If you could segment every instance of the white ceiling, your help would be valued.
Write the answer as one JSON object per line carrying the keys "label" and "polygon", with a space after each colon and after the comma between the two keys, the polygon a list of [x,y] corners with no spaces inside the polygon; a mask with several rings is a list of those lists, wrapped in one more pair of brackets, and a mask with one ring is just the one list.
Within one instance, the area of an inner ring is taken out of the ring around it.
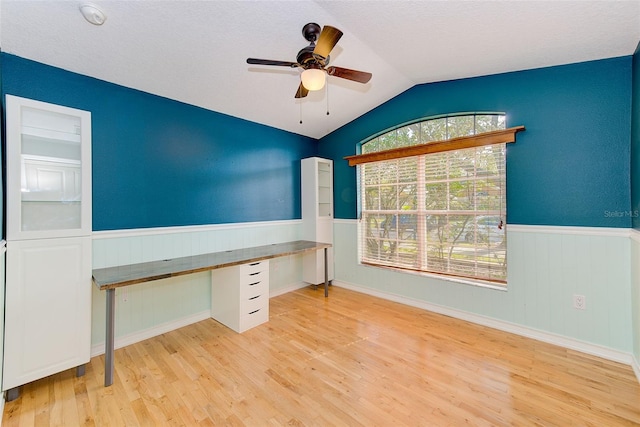
{"label": "white ceiling", "polygon": [[[307,136],[320,138],[416,84],[528,69],[633,54],[640,39],[640,1],[483,1],[411,1],[407,0],[343,1],[304,0],[286,1],[93,0],[108,16],[103,26],[95,26],[86,22],[78,10],[83,0],[0,0],[0,47],[6,52],[82,74]],[[329,77],[328,100],[326,91],[311,92],[304,100],[293,99],[300,80],[298,69],[249,65],[245,63],[247,57],[294,61],[298,50],[307,46],[300,29],[308,22],[337,27],[345,33],[331,54],[331,65],[373,72],[373,79],[365,85],[333,77]],[[331,114],[326,115],[327,103]]]}

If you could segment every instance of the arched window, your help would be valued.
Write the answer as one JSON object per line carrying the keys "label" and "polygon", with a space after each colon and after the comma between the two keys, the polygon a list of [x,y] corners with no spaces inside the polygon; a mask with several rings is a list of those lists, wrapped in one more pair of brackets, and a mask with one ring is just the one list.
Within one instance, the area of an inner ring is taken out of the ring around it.
{"label": "arched window", "polygon": [[389,159],[359,165],[361,222],[360,235],[360,261],[364,263],[475,279],[501,285],[506,284],[506,150],[504,142],[467,148],[468,136],[486,133],[490,135],[506,128],[505,114],[481,114],[477,113],[433,118],[399,127],[370,139],[361,145],[363,156],[388,150],[407,152],[398,148],[433,144],[441,147],[435,153],[393,156]]}

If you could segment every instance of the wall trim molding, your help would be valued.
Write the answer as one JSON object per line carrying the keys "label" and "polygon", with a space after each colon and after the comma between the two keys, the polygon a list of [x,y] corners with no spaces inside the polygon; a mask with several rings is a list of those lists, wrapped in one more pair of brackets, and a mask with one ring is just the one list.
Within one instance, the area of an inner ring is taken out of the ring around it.
{"label": "wall trim molding", "polygon": [[600,236],[629,238],[631,234],[630,228],[595,227],[569,226],[530,225],[508,224],[506,229],[509,231],[516,232],[535,233],[558,234]]}
{"label": "wall trim molding", "polygon": [[334,218],[334,224],[356,224],[360,221],[359,220],[355,219],[340,219]]}
{"label": "wall trim molding", "polygon": [[[115,349],[121,348],[183,327],[204,320],[211,318],[210,310],[206,310],[188,316],[170,321],[162,324],[156,325],[150,328],[134,332],[120,337],[116,337],[115,342]],[[91,358],[105,353],[105,342],[91,346]]]}
{"label": "wall trim molding", "polygon": [[431,303],[363,287],[334,279],[334,285],[365,294],[433,312],[473,323],[541,341],[602,358],[632,366],[640,383],[640,369],[635,362],[632,354],[616,350],[599,345],[586,342],[508,322]]}
{"label": "wall trim molding", "polygon": [[[640,230],[629,228],[600,227],[576,226],[533,225],[515,224],[507,224],[507,230],[514,232],[537,233],[558,234],[581,235],[634,238],[640,243]],[[354,219],[334,219],[334,224],[342,224],[357,225],[360,220]]]}
{"label": "wall trim molding", "polygon": [[229,223],[221,224],[198,225],[167,227],[110,230],[98,231],[92,231],[92,239],[106,239],[126,237],[133,237],[185,233],[215,231],[234,229],[257,227],[269,227],[283,225],[302,224],[302,219],[294,219],[292,220],[264,221],[258,222]]}

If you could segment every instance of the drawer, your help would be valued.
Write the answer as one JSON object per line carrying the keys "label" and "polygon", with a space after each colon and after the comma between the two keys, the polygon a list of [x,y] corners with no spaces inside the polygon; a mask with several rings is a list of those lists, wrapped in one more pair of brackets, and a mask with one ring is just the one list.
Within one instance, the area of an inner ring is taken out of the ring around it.
{"label": "drawer", "polygon": [[269,291],[269,284],[268,277],[263,277],[261,278],[254,278],[254,281],[249,281],[246,283],[240,284],[239,293],[241,300],[255,296],[255,295],[266,294],[268,295]]}
{"label": "drawer", "polygon": [[240,311],[240,316],[248,314],[262,308],[267,308],[269,304],[268,294],[262,294],[258,294],[247,298],[241,299],[239,313]]}
{"label": "drawer", "polygon": [[269,267],[269,261],[267,260],[252,263],[244,264],[240,266],[240,273],[241,277],[246,276],[254,275],[255,273],[262,272],[266,271],[268,275]]}
{"label": "drawer", "polygon": [[241,316],[239,324],[239,332],[243,332],[249,329],[259,325],[268,321],[269,317],[269,312],[268,306],[263,308]]}
{"label": "drawer", "polygon": [[269,271],[267,270],[265,271],[258,271],[251,273],[247,275],[241,274],[239,280],[240,286],[252,285],[258,282],[264,282],[268,283],[269,275]]}

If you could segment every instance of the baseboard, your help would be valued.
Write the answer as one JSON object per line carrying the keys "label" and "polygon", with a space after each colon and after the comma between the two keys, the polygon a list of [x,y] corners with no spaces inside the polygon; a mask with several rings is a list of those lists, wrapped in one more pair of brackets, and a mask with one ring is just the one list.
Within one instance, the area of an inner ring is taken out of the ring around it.
{"label": "baseboard", "polygon": [[640,364],[634,355],[633,357],[632,355],[632,361],[631,365],[637,378],[638,382],[640,382]]}
{"label": "baseboard", "polygon": [[[115,348],[121,348],[171,331],[206,319],[210,318],[210,311],[206,310],[180,319],[154,326],[150,328],[132,333],[121,337],[117,337],[115,341]],[[271,298],[309,286],[306,282],[297,282],[290,285],[270,292],[270,298]],[[105,353],[105,347],[104,342],[91,347],[91,358]]]}
{"label": "baseboard", "polygon": [[[119,348],[139,342],[171,331],[212,317],[209,309],[186,317],[154,326],[150,328],[132,333],[121,337],[117,337],[115,341],[115,349]],[[91,351],[91,357],[97,356],[105,353],[105,344],[103,343],[92,346]]]}
{"label": "baseboard", "polygon": [[301,289],[307,286],[311,286],[307,283],[303,282],[297,282],[283,288],[279,288],[274,290],[270,290],[269,298],[273,298],[299,289]]}
{"label": "baseboard", "polygon": [[537,340],[599,357],[632,366],[639,381],[640,381],[640,368],[632,355],[628,353],[611,349],[606,347],[570,338],[544,331],[467,312],[389,293],[379,291],[345,282],[334,280],[333,285],[369,295],[415,307],[485,326]]}

